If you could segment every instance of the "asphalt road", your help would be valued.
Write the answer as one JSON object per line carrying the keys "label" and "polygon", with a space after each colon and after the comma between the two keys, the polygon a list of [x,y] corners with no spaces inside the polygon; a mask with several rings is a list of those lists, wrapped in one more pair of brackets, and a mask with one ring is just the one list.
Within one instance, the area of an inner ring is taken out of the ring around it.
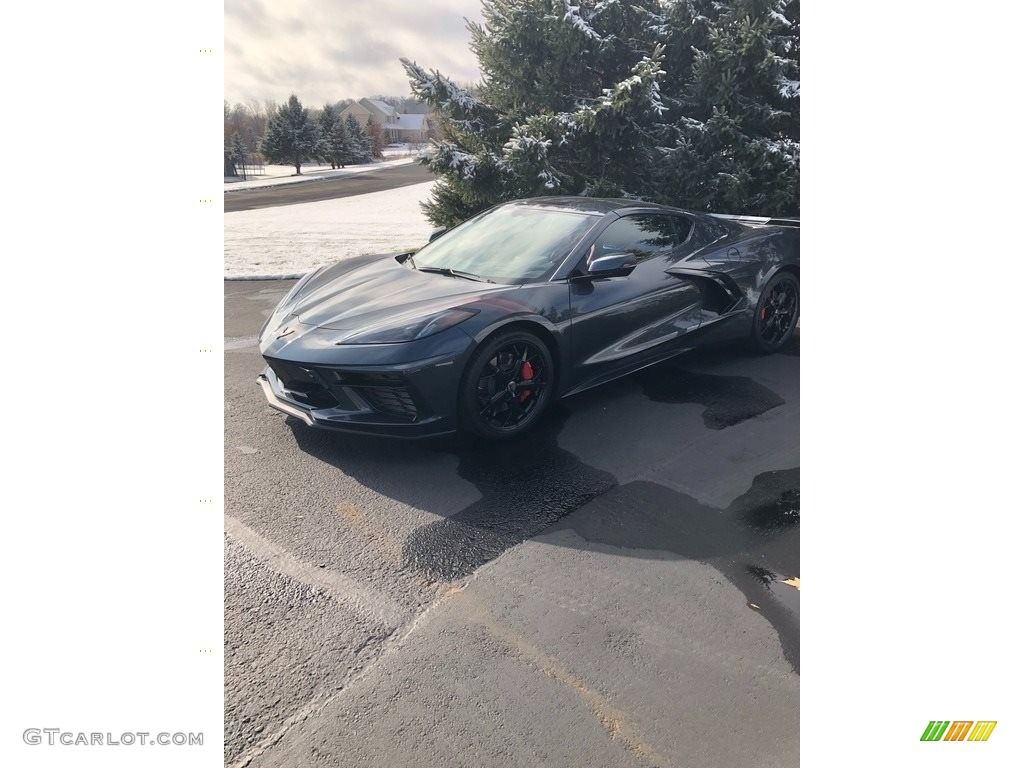
{"label": "asphalt road", "polygon": [[713,766],[798,766],[799,684],[799,590],[782,580],[799,576],[799,345],[771,357],[754,356],[734,347],[692,354],[560,403],[535,432],[516,442],[494,445],[463,437],[401,443],[315,431],[265,405],[254,379],[262,367],[254,336],[289,282],[226,282],[225,715],[227,764],[235,766]]}
{"label": "asphalt road", "polygon": [[347,176],[319,179],[268,187],[234,190],[226,189],[224,196],[224,212],[231,212],[276,206],[313,202],[362,194],[427,182],[435,178],[431,172],[416,162]]}

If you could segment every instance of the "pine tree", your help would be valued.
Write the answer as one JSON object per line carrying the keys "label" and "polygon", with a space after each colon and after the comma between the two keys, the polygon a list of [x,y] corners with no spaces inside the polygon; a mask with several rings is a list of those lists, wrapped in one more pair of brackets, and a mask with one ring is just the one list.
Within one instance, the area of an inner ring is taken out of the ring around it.
{"label": "pine tree", "polygon": [[425,162],[443,177],[424,209],[432,222],[449,226],[504,199],[553,193],[637,197],[695,209],[774,214],[796,214],[798,205],[799,10],[796,0],[578,0],[484,0],[483,24],[470,24],[471,45],[478,58],[483,80],[470,92],[442,75],[403,59],[414,95],[433,106],[438,116],[439,133]]}
{"label": "pine tree", "polygon": [[332,138],[335,128],[339,121],[334,109],[331,105],[325,105],[322,110],[317,120],[318,130],[318,142],[317,155],[321,162],[330,162],[332,169],[337,167],[335,155],[332,149]]}
{"label": "pine tree", "polygon": [[230,155],[231,159],[235,166],[236,172],[240,170],[243,179],[247,177],[245,170],[247,158],[247,152],[241,137],[240,133],[235,133],[233,137]]}
{"label": "pine tree", "polygon": [[338,167],[343,168],[348,163],[352,162],[353,146],[352,140],[345,120],[337,119],[334,124],[333,130],[328,138],[329,151],[332,167]]}
{"label": "pine tree", "polygon": [[301,164],[316,156],[318,149],[318,129],[307,109],[303,108],[298,98],[293,94],[285,105],[280,106],[269,120],[267,130],[261,143],[261,153],[271,162],[285,162],[295,166],[297,176],[301,173]]}
{"label": "pine tree", "polygon": [[662,150],[656,173],[657,201],[685,200],[690,208],[772,214],[795,214],[798,210],[799,154],[798,130],[799,70],[795,54],[798,50],[798,28],[786,17],[786,3],[740,0],[731,4],[709,4],[709,25],[704,43],[695,52],[683,100],[684,114],[675,126],[676,142]]}
{"label": "pine tree", "polygon": [[348,162],[354,164],[364,163],[369,162],[372,158],[372,148],[370,142],[370,138],[359,124],[353,115],[349,115],[346,120],[346,128],[351,140],[351,149]]}

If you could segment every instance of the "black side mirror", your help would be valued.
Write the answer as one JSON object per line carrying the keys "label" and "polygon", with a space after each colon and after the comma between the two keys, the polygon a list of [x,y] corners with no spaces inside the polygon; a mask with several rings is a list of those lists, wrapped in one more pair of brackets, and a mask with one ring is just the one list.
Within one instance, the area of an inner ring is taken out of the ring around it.
{"label": "black side mirror", "polygon": [[448,231],[446,227],[439,227],[432,230],[429,236],[428,243],[433,241]]}
{"label": "black side mirror", "polygon": [[637,265],[635,254],[623,252],[599,257],[590,262],[587,268],[587,275],[593,277],[605,277],[622,276],[630,274]]}

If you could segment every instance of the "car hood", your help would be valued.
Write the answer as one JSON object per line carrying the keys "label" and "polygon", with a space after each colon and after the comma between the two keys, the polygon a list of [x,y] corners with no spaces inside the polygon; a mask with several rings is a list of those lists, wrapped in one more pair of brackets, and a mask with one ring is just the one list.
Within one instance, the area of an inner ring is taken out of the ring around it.
{"label": "car hood", "polygon": [[371,325],[398,314],[405,316],[431,313],[473,302],[476,298],[502,291],[513,290],[520,287],[485,283],[415,270],[391,257],[382,257],[346,271],[344,261],[317,275],[298,294],[287,308],[287,313],[305,325],[334,330],[352,330]]}

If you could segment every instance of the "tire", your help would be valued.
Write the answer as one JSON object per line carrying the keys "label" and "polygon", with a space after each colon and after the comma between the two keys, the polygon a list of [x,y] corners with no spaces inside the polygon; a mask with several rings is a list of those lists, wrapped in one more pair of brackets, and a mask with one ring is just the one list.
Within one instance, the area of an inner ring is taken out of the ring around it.
{"label": "tire", "polygon": [[509,439],[523,433],[538,421],[550,402],[554,392],[555,370],[550,350],[538,336],[528,331],[512,330],[498,333],[485,341],[468,364],[459,392],[460,425],[468,431],[489,440]]}
{"label": "tire", "polygon": [[799,318],[799,279],[794,272],[783,270],[775,274],[768,282],[762,291],[754,313],[751,331],[751,345],[758,352],[767,354],[775,352],[784,347],[793,338]]}

